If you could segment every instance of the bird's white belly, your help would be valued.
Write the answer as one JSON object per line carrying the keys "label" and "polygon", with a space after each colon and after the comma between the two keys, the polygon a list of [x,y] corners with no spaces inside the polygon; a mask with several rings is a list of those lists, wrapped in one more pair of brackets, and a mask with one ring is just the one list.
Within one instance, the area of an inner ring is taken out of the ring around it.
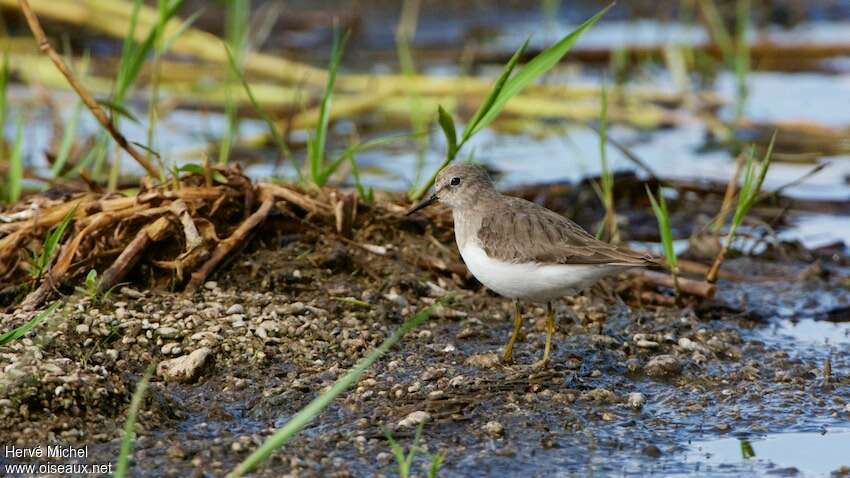
{"label": "bird's white belly", "polygon": [[460,252],[465,263],[472,274],[486,287],[505,297],[538,301],[547,301],[576,293],[592,285],[601,278],[610,274],[615,267],[595,265],[551,265],[536,263],[514,263],[491,258],[478,244],[467,244]]}

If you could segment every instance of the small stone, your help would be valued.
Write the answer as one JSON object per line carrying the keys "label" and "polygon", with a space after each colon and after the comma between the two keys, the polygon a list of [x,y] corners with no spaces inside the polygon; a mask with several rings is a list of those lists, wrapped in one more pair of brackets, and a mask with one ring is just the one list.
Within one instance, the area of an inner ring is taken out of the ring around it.
{"label": "small stone", "polygon": [[720,423],[716,424],[714,428],[718,431],[723,433],[728,432],[731,428],[729,424],[720,422],[722,423]]}
{"label": "small stone", "polygon": [[191,382],[197,378],[211,353],[211,348],[203,347],[189,354],[160,362],[157,368],[157,374],[168,380],[174,381]]}
{"label": "small stone", "polygon": [[157,329],[157,334],[164,338],[175,338],[178,334],[177,328],[165,326],[167,327],[161,327]]}
{"label": "small stone", "polygon": [[207,281],[206,283],[205,281],[204,287],[208,290],[213,290],[217,288],[218,286],[217,282],[215,281]]}
{"label": "small stone", "polygon": [[398,427],[403,428],[409,428],[414,427],[431,419],[430,414],[424,411],[415,411],[406,416],[405,418],[398,422]]}
{"label": "small stone", "polygon": [[459,375],[454,377],[449,381],[449,386],[454,387],[459,387],[463,385],[466,381],[466,379],[463,375]]}
{"label": "small stone", "polygon": [[407,306],[408,304],[407,300],[396,292],[392,290],[391,292],[384,294],[384,298],[402,307]]}
{"label": "small stone", "polygon": [[642,348],[657,348],[659,345],[659,343],[654,341],[643,339],[636,341],[636,346]]}
{"label": "small stone", "polygon": [[465,362],[468,365],[477,367],[482,368],[491,368],[498,365],[500,362],[499,356],[495,353],[487,353],[483,354],[476,354],[469,357]]}
{"label": "small stone", "polygon": [[632,408],[636,409],[640,409],[644,405],[646,401],[646,397],[642,393],[638,392],[633,392],[628,395],[627,402]]}
{"label": "small stone", "polygon": [[678,346],[688,351],[694,352],[707,353],[707,349],[700,344],[686,337],[681,337],[678,341]]}
{"label": "small stone", "polygon": [[445,368],[431,367],[424,372],[421,377],[420,377],[422,381],[430,381],[438,379],[444,376],[445,372]]}
{"label": "small stone", "polygon": [[662,454],[661,450],[656,446],[651,444],[644,447],[641,452],[645,455],[654,458],[661,458]]}
{"label": "small stone", "polygon": [[132,299],[139,299],[144,297],[144,293],[129,287],[125,286],[120,288],[120,293]]}
{"label": "small stone", "polygon": [[682,366],[681,362],[674,355],[659,355],[654,357],[648,362],[644,368],[646,374],[653,377],[658,377],[673,376],[680,373]]}
{"label": "small stone", "polygon": [[429,391],[428,398],[431,400],[437,400],[442,398],[445,396],[445,392],[442,390],[435,390],[430,392]]}
{"label": "small stone", "polygon": [[[801,473],[798,468],[791,466],[793,467],[775,468],[766,472],[767,475],[778,476],[797,476]],[[850,472],[850,470],[847,471]]]}
{"label": "small stone", "polygon": [[240,304],[232,304],[226,311],[226,315],[242,314],[244,313],[244,309],[242,305]]}
{"label": "small stone", "polygon": [[78,334],[84,335],[89,333],[90,329],[89,325],[83,324],[78,324],[75,329]]}
{"label": "small stone", "polygon": [[484,429],[487,434],[494,438],[502,437],[504,433],[504,427],[500,422],[496,421],[489,421],[484,425]]}

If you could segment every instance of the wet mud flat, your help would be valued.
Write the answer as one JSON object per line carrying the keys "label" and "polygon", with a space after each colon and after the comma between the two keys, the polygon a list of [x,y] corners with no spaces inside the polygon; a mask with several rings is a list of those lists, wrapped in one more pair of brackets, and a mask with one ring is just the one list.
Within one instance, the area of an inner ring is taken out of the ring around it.
{"label": "wet mud flat", "polygon": [[[840,339],[804,343],[771,331],[789,319],[846,321],[850,257],[839,251],[819,255],[788,253],[729,259],[723,270],[749,280],[721,280],[715,300],[687,300],[680,306],[646,304],[635,291],[637,280],[623,275],[583,295],[557,303],[558,324],[550,370],[534,369],[544,346],[543,308],[525,304],[526,325],[512,365],[498,363],[511,327],[512,304],[482,288],[467,275],[454,247],[448,214],[438,210],[431,217],[391,220],[376,213],[360,222],[349,240],[322,221],[273,214],[245,249],[194,294],[144,289],[139,283],[145,275],[145,261],[129,280],[135,282],[98,303],[80,293],[69,298],[62,313],[29,336],[0,348],[3,384],[0,399],[1,433],[19,446],[53,442],[89,445],[88,463],[115,461],[130,395],[149,364],[160,363],[138,421],[133,460],[135,476],[223,476],[278,427],[330,385],[416,311],[446,296],[452,298],[363,375],[362,379],[262,467],[255,476],[395,476],[396,470],[384,430],[409,447],[418,421],[425,420],[421,445],[429,453],[445,452],[441,476],[658,473],[664,475],[796,472],[772,463],[707,466],[687,457],[696,441],[792,432],[839,432],[850,429],[850,364]],[[421,476],[430,460],[421,452],[414,468]],[[1,318],[4,330],[17,323],[14,312]]]}

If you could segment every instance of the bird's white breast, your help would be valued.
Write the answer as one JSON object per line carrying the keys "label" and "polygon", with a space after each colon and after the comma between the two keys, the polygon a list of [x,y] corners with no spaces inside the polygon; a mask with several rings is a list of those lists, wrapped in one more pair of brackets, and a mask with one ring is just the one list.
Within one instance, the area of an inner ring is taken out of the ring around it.
{"label": "bird's white breast", "polygon": [[500,260],[489,257],[481,246],[470,240],[460,251],[463,259],[471,273],[486,287],[505,297],[538,301],[547,301],[576,293],[592,285],[601,278],[613,272],[617,267],[598,265],[570,265],[530,263],[514,263]]}

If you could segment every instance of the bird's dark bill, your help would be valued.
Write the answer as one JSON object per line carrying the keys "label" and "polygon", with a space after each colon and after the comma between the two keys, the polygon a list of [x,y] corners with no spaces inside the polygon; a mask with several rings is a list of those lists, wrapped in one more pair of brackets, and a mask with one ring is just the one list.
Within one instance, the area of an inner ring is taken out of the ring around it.
{"label": "bird's dark bill", "polygon": [[410,215],[436,202],[438,198],[436,194],[435,194],[430,197],[418,203],[413,206],[407,211],[405,215]]}

